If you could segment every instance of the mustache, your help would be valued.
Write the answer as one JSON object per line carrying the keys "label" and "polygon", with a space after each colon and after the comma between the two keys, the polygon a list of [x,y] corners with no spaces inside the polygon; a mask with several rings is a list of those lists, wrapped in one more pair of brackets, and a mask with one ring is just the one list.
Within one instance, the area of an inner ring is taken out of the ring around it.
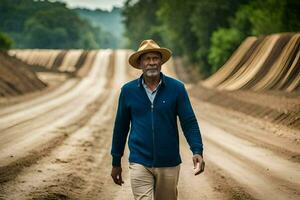
{"label": "mustache", "polygon": [[146,68],[146,70],[149,70],[158,69],[158,65],[147,65]]}

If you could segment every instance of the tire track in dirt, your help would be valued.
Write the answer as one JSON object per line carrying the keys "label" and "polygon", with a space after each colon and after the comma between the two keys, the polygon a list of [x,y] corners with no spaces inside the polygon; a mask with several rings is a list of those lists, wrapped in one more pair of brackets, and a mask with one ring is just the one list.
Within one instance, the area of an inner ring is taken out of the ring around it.
{"label": "tire track in dirt", "polygon": [[65,106],[64,104],[66,104],[71,101],[78,100],[76,97],[81,96],[80,93],[84,93],[86,95],[92,95],[96,92],[93,92],[93,87],[96,83],[99,86],[105,84],[104,79],[97,80],[102,74],[106,72],[100,70],[106,70],[105,68],[97,66],[97,64],[101,66],[101,62],[105,62],[105,55],[111,51],[109,50],[100,50],[94,63],[95,67],[92,67],[89,74],[84,78],[80,82],[74,89],[69,91],[58,97],[46,103],[37,105],[31,108],[26,109],[21,112],[15,112],[5,116],[1,118],[2,124],[0,124],[0,132],[15,125],[25,121],[31,120],[38,117],[43,114],[47,113],[47,112],[60,107]]}
{"label": "tire track in dirt", "polygon": [[[260,120],[239,112],[233,111],[229,109],[206,102],[202,102],[198,104],[199,111],[205,114],[198,116],[201,118],[219,127],[235,136],[251,142],[258,146],[276,153],[276,155],[282,158],[296,163],[300,163],[300,154],[299,143],[294,140],[290,140],[290,138],[285,136],[288,134],[293,136],[293,132],[289,132],[288,130],[283,134],[279,133],[286,130],[276,130],[275,128]],[[198,102],[197,98],[194,101]]]}
{"label": "tire track in dirt", "polygon": [[18,103],[18,104],[3,108],[1,108],[0,112],[0,116],[1,118],[10,114],[18,112],[23,110],[28,109],[28,107],[34,106],[38,104],[45,103],[43,102],[50,101],[58,97],[70,90],[71,90],[78,84],[79,80],[80,79],[72,79],[68,80],[60,86],[53,91],[40,97],[38,97],[30,101]]}
{"label": "tire track in dirt", "polygon": [[[85,103],[84,101],[84,97],[89,97],[89,99],[93,100],[97,94],[101,91],[94,92],[92,87],[88,90],[87,91],[85,87],[81,87],[82,90],[87,93],[77,94],[81,99],[77,98],[77,99],[72,96],[71,95],[72,99],[66,95],[63,96],[73,101],[59,102],[59,101],[54,104],[55,108],[64,107],[65,109],[53,110],[53,113],[54,117],[57,117],[57,113],[62,110],[63,112],[67,112],[68,113],[66,109],[73,109],[76,102],[77,100],[78,104],[77,109],[84,107]],[[47,103],[40,105],[39,105],[33,108],[32,109],[37,111],[39,112],[34,114],[48,115],[49,116],[34,116],[33,119],[38,120],[34,123],[34,127],[32,124],[30,126],[24,126],[27,127],[28,131],[32,131],[37,124],[47,122],[47,118],[51,117],[53,115],[49,115],[49,110],[48,105],[52,110],[51,106],[53,106],[53,102],[49,103]],[[17,126],[15,131],[14,127],[10,129],[6,132],[2,131],[1,138],[2,143],[6,143],[5,138],[12,138],[6,136],[12,136],[9,134],[17,134],[19,126]],[[8,126],[4,122],[8,121],[11,123],[13,123],[17,124],[18,122],[14,121],[9,121],[9,120],[10,119],[16,117],[16,115],[24,115],[24,112],[19,112],[21,113],[17,113],[12,116],[5,117],[1,119],[4,125],[2,126]],[[102,80],[97,83],[99,88],[102,88],[106,81]],[[87,85],[88,88],[91,85],[95,85],[96,83],[92,83],[90,79],[85,79],[81,82],[90,82],[90,85]],[[26,110],[25,114],[30,113],[31,109],[30,109]],[[21,122],[25,120],[20,116],[18,116],[22,118],[17,120]],[[73,92],[75,91],[69,92],[73,94],[72,95],[76,92],[81,92],[81,90]],[[21,129],[24,133],[26,131],[24,127]],[[100,58],[103,57],[103,53],[102,53]],[[94,69],[100,68],[96,66]],[[96,78],[92,79],[92,81],[97,81],[94,79]],[[30,114],[28,118],[32,117]],[[104,70],[102,73],[106,73]],[[87,103],[89,102],[86,99]],[[47,109],[42,109],[42,108],[46,108]],[[81,100],[82,98],[82,101],[78,101]],[[71,103],[74,102],[73,104]],[[58,104],[61,103],[63,104]],[[53,120],[48,120],[51,121]],[[32,123],[32,119],[31,122]]]}
{"label": "tire track in dirt", "polygon": [[[14,191],[15,186],[7,189],[9,195],[5,198],[10,199],[19,198],[24,199],[30,198],[37,199],[49,199],[53,198],[64,199],[92,199],[90,193],[94,193],[101,184],[96,176],[101,169],[100,164],[104,155],[107,153],[107,149],[103,147],[109,144],[108,137],[110,141],[111,132],[106,132],[110,129],[106,122],[111,121],[113,116],[116,98],[118,92],[121,84],[124,80],[125,76],[124,69],[124,63],[117,63],[115,67],[114,79],[110,81],[110,85],[107,89],[104,95],[105,99],[95,115],[81,128],[64,141],[63,145],[57,148],[47,157],[39,161],[39,163],[28,168],[17,177],[16,182],[19,181],[19,188],[18,192]],[[21,198],[24,193],[22,190],[26,191],[25,198]],[[122,51],[117,51],[117,54],[122,54]],[[43,169],[47,169],[45,173]],[[98,184],[93,183],[98,182]]]}
{"label": "tire track in dirt", "polygon": [[203,138],[203,142],[205,146],[204,159],[206,164],[204,172],[198,176],[194,176],[193,172],[192,155],[190,151],[189,147],[181,131],[181,153],[183,161],[181,165],[181,175],[179,181],[179,199],[185,200],[183,199],[196,200],[200,199],[205,200],[216,199],[225,200],[223,199],[238,200],[242,199],[245,200],[254,200],[256,199],[246,192],[238,183],[222,173],[221,169],[212,162],[206,158],[206,148],[207,144],[205,138]]}
{"label": "tire track in dirt", "polygon": [[[242,137],[231,133],[230,129],[240,128],[240,126],[232,124],[228,124],[227,131],[223,130],[215,125],[208,123],[205,119],[205,112],[202,112],[202,117],[199,116],[202,110],[198,108],[201,102],[193,100],[195,106],[197,111],[204,140],[205,148],[205,153],[204,158],[220,169],[219,172],[222,173],[225,178],[230,178],[246,192],[252,198],[264,199],[268,198],[273,199],[298,199],[300,196],[298,189],[300,185],[299,182],[299,164],[286,159],[280,156],[275,152],[263,147],[258,146],[253,141],[249,141]],[[220,119],[220,118],[213,124],[218,124]],[[222,120],[226,123],[226,118]],[[252,134],[256,134],[254,131]]]}
{"label": "tire track in dirt", "polygon": [[[12,144],[12,146],[5,149],[1,145],[1,151],[0,170],[1,174],[0,178],[0,182],[4,182],[13,179],[23,167],[29,166],[34,163],[39,159],[44,156],[48,154],[50,150],[62,143],[64,139],[68,137],[71,133],[75,131],[84,125],[91,117],[97,110],[97,107],[103,103],[104,99],[104,94],[103,90],[101,85],[95,85],[100,87],[98,87],[99,92],[95,92],[98,96],[97,100],[92,99],[88,105],[84,105],[83,109],[79,111],[81,112],[72,113],[72,118],[68,118],[69,120],[64,120],[60,125],[54,126],[54,124],[49,122],[50,123],[49,127],[45,127],[40,131],[43,131],[46,136],[39,138],[34,138],[34,132],[30,133],[29,141],[25,141],[24,146],[20,146],[16,144]],[[110,79],[112,67],[107,72],[103,71],[104,75],[108,76]],[[103,63],[103,68],[107,68],[108,63],[106,64]],[[27,142],[34,142],[34,144],[31,144]],[[105,86],[109,87],[108,82]],[[99,68],[99,66],[95,66],[94,68]],[[107,56],[111,53],[107,52]],[[32,140],[36,139],[36,141]]]}

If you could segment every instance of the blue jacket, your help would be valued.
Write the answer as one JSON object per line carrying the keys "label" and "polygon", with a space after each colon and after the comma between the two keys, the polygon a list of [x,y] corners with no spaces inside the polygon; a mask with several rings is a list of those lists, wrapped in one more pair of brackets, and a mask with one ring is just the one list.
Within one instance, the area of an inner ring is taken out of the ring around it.
{"label": "blue jacket", "polygon": [[179,81],[165,75],[161,73],[161,77],[162,83],[158,89],[153,105],[150,101],[142,84],[142,76],[138,79],[129,82],[124,85],[121,90],[115,122],[114,126],[111,153],[113,157],[112,166],[120,166],[129,130],[130,132],[128,142],[130,153],[129,158],[129,162],[133,162],[141,164],[148,167],[168,167],[175,166],[181,163],[181,158],[179,152],[179,140],[177,120],[177,116],[179,116],[180,123],[185,136],[192,152],[202,155],[203,149],[202,139],[197,120],[194,113],[186,90],[183,84]]}

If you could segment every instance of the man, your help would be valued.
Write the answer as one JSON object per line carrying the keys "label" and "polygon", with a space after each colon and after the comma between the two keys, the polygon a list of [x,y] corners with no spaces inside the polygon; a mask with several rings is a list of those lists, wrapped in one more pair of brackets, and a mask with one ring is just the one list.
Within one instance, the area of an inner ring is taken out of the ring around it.
{"label": "man", "polygon": [[202,139],[196,118],[191,105],[186,89],[182,83],[161,73],[161,65],[165,63],[171,56],[171,50],[159,47],[153,40],[145,40],[140,45],[139,50],[129,57],[129,63],[134,67],[142,70],[142,75],[137,79],[129,82],[124,85],[121,90],[115,122],[112,143],[112,170],[111,175],[115,183],[119,185],[123,185],[121,162],[129,130],[130,129],[128,143],[130,152],[129,159],[129,166],[132,191],[135,199],[143,199],[150,200],[154,197],[155,200],[176,200],[178,195],[177,188],[181,159],[179,153],[179,138],[177,124],[177,116],[179,117],[180,123],[193,155],[193,160],[196,176],[204,171],[203,150]]}

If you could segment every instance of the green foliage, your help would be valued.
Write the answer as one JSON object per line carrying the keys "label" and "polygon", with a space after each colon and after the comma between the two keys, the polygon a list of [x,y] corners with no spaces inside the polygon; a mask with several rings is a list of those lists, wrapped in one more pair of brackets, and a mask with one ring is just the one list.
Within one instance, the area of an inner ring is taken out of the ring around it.
{"label": "green foliage", "polygon": [[124,22],[126,29],[125,36],[130,40],[130,44],[127,46],[135,50],[139,46],[140,42],[145,39],[151,38],[155,40],[160,43],[162,42],[161,35],[156,33],[156,28],[152,28],[158,26],[158,21],[156,17],[156,12],[158,8],[158,0],[146,0],[135,2],[131,0],[127,0],[124,5],[123,14],[125,17]]}
{"label": "green foliage", "polygon": [[26,21],[25,28],[25,32],[24,36],[23,41],[26,47],[31,48],[63,48],[68,40],[68,34],[66,30],[64,28],[60,27],[48,27],[39,21],[44,19],[42,18],[38,18],[34,17]]}
{"label": "green foliage", "polygon": [[[211,44],[211,39],[213,32],[219,28],[228,26],[228,19],[233,16],[239,5],[246,1],[234,0],[230,0],[226,1],[222,0],[202,0],[197,2],[195,6],[195,11],[191,14],[192,30],[196,35],[198,39],[197,47],[198,46],[196,54],[197,58],[200,62],[200,66],[205,75],[208,75],[213,71],[209,65],[208,58],[209,51]],[[219,60],[223,60],[220,57]]]}
{"label": "green foliage", "polygon": [[252,15],[252,7],[247,4],[248,5],[243,5],[239,7],[239,8],[233,17],[229,18],[229,27],[234,28],[240,31],[241,35],[242,33],[244,37],[251,35],[251,29],[252,25],[249,17]]}
{"label": "green foliage", "polygon": [[5,34],[0,32],[0,50],[7,50],[12,46],[13,42],[11,38]]}
{"label": "green foliage", "polygon": [[203,0],[199,1],[187,0],[158,0],[136,1],[135,2],[128,0],[124,9],[125,22],[126,28],[126,35],[129,39],[131,43],[130,47],[136,49],[137,43],[146,38],[150,38],[157,39],[160,44],[169,48],[177,55],[185,56],[189,59],[191,63],[197,63],[200,68],[200,71],[205,75],[209,75],[211,70],[208,61],[208,53],[210,46],[210,38],[214,30],[228,24],[228,18],[234,15],[235,11],[240,3],[245,1],[231,0],[232,1],[217,0]]}
{"label": "green foliage", "polygon": [[210,46],[208,54],[208,62],[211,67],[210,73],[216,72],[226,61],[231,55],[241,42],[244,39],[249,35],[251,35],[251,23],[249,17],[252,13],[252,8],[248,5],[242,5],[237,11],[234,16],[229,18],[229,28],[224,28],[222,27],[215,30],[212,34],[210,41]]}
{"label": "green foliage", "polygon": [[212,66],[212,73],[216,72],[219,67],[220,66],[224,64],[225,62],[230,56],[234,50],[239,45],[241,40],[242,40],[242,34],[236,29],[232,28],[228,29],[221,28],[214,32],[211,38],[211,47],[209,50],[208,60],[210,65]]}
{"label": "green foliage", "polygon": [[194,9],[194,1],[190,0],[182,1],[184,0],[161,0],[160,3],[161,4],[157,12],[157,16],[162,24],[165,32],[161,33],[164,35],[163,41],[165,41],[169,48],[170,48],[174,51],[176,55],[186,55],[191,61],[196,61],[195,53],[197,50],[197,38],[195,34],[191,29],[192,25],[190,20],[189,20]]}
{"label": "green foliage", "polygon": [[280,32],[294,32],[300,30],[300,1],[296,0],[266,0],[262,1],[258,0],[196,0],[127,0],[123,13],[125,18],[126,34],[129,41],[129,47],[136,49],[140,41],[147,38],[152,38],[157,40],[161,45],[170,48],[177,55],[187,57],[192,64],[198,65],[202,73],[207,76],[214,72],[226,61],[242,40],[251,35],[262,35]]}
{"label": "green foliage", "polygon": [[230,28],[225,29],[221,28],[213,32],[211,39],[211,45],[208,57],[209,63],[212,67],[212,73],[216,71],[230,56],[241,41],[250,35],[254,35],[258,36],[281,32],[300,31],[300,22],[296,19],[300,19],[300,13],[298,12],[300,8],[300,3],[296,3],[296,1],[286,0],[267,0],[265,1],[252,1],[248,4],[242,5],[236,12],[234,17],[229,19]]}
{"label": "green foliage", "polygon": [[298,0],[286,0],[286,2],[284,10],[284,14],[282,17],[283,22],[284,20],[284,25],[283,30],[289,32],[291,32],[300,31],[300,11],[299,13],[300,7],[300,1]]}
{"label": "green foliage", "polygon": [[249,4],[249,5],[252,9],[251,16],[249,16],[250,21],[252,26],[252,32],[250,32],[254,35],[269,34],[273,33],[280,32],[283,30],[284,24],[283,26],[284,21],[282,20],[284,13],[284,9],[286,2],[287,1],[281,0],[267,0],[265,1],[254,1]]}
{"label": "green foliage", "polygon": [[300,2],[293,0],[271,0],[261,1],[255,0],[257,1],[252,1],[247,5],[247,9],[249,13],[249,20],[251,24],[251,34],[259,36],[260,35],[265,35],[273,33],[283,32],[300,31],[300,11],[299,13],[300,7]]}

